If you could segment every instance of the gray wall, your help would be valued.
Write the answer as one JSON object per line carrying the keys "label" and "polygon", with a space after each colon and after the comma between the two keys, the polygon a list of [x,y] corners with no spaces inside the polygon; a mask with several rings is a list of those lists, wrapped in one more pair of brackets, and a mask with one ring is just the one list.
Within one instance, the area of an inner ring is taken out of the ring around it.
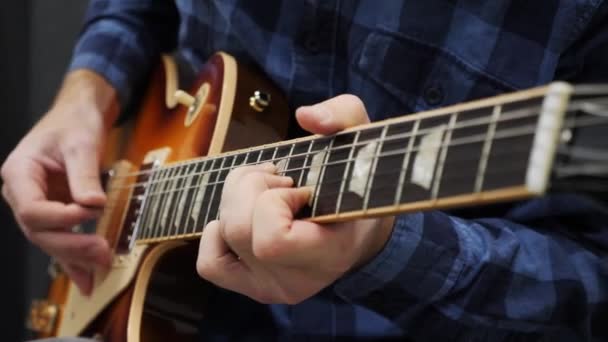
{"label": "gray wall", "polygon": [[[61,81],[71,54],[72,47],[77,36],[87,2],[83,0],[29,0],[27,1],[1,1],[0,6],[0,81],[0,99],[3,123],[0,127],[0,157],[2,161],[20,139],[48,108]],[[15,224],[7,207],[2,203],[0,207],[0,221],[3,231],[1,236],[4,247],[0,249],[0,269],[6,273],[0,295],[0,314],[0,341],[22,341],[27,334],[24,329],[24,316],[32,298],[45,298],[48,284],[46,273],[48,260],[40,251],[25,242]]]}

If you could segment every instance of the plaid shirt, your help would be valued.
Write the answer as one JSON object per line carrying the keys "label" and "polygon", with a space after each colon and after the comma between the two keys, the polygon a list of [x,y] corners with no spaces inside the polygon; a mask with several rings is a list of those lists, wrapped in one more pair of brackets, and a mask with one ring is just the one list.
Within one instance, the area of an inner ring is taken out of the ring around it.
{"label": "plaid shirt", "polygon": [[[557,78],[573,81],[608,81],[608,6],[600,0],[494,1],[443,0],[407,1],[386,0],[332,1],[307,0],[273,1],[159,1],[93,0],[70,69],[91,68],[107,78],[118,89],[122,104],[127,102],[161,52],[176,49],[196,70],[217,49],[235,55],[239,61],[261,67],[287,95],[292,107],[317,102],[342,93],[353,93],[362,98],[373,120],[428,109],[541,84]],[[280,339],[351,339],[408,338],[427,341],[520,340],[608,340],[608,210],[586,199],[564,195],[486,209],[455,213],[429,212],[400,216],[385,248],[371,263],[337,281],[318,295],[297,305],[261,305],[218,288],[202,333],[211,341],[228,338],[269,340],[269,334]]]}

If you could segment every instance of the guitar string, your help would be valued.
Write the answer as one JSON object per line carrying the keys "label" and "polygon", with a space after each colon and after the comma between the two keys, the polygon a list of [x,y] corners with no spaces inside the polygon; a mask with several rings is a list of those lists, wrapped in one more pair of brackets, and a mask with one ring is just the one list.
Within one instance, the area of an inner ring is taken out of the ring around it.
{"label": "guitar string", "polygon": [[[199,225],[199,220],[190,216],[183,217],[178,220],[173,220],[169,222],[170,230],[177,230],[170,234],[136,237],[137,241],[143,242],[173,239],[177,239],[185,237],[193,237],[201,234],[207,224],[213,220],[203,220]],[[394,185],[389,185],[385,184],[373,189],[377,193],[383,193],[392,196],[394,195]],[[508,173],[513,170],[519,170],[519,168],[513,167],[504,167],[500,169],[487,172],[486,174],[503,174]],[[331,197],[333,199],[340,192],[334,191],[320,194],[317,198]],[[396,203],[385,203],[381,205],[370,207],[373,209],[379,207],[386,207],[400,205],[409,201]],[[347,207],[341,213],[361,210],[357,203],[357,207]],[[461,179],[465,177],[464,175],[442,178],[442,181],[449,180]],[[214,200],[201,202],[200,208],[207,207]],[[333,211],[326,213],[322,212],[315,216],[332,215],[337,214]],[[157,224],[148,228],[143,228],[142,231],[147,230],[154,230]],[[473,191],[469,192],[463,192],[463,194],[476,193]],[[313,216],[307,216],[303,218],[313,218]],[[219,214],[219,204],[216,212]],[[341,207],[345,207],[344,200]],[[404,191],[403,188],[397,191]],[[158,226],[163,226],[163,224],[158,224]],[[392,191],[385,191],[389,189]],[[209,211],[208,208],[205,212]]]}
{"label": "guitar string", "polygon": [[[150,193],[146,196],[155,196],[157,197],[163,194],[171,192],[181,192],[185,190],[189,190],[203,188],[202,184],[198,184],[193,186],[188,186]],[[378,158],[385,156],[396,155],[401,155],[403,151],[407,151],[407,149],[402,149],[398,151],[391,151],[391,153],[382,153],[376,156]],[[580,122],[575,125],[570,125],[563,127],[567,129],[571,128],[587,126],[596,123],[592,122],[582,123]],[[516,135],[498,138],[496,139],[506,139],[514,137],[520,137],[533,134],[535,132],[529,132]],[[310,166],[305,166],[296,168],[281,171],[281,172],[298,171],[306,170],[310,169]],[[207,188],[211,186],[216,186],[225,182],[225,180],[210,182],[203,185]],[[357,158],[355,158],[347,159],[330,162],[334,164],[351,162]],[[313,183],[305,186],[316,187],[317,183]],[[105,207],[109,209],[114,207],[113,205],[109,204]],[[401,168],[397,172],[408,171]],[[435,145],[432,147],[438,147],[441,145]],[[608,122],[608,120],[604,120],[603,122]],[[444,146],[449,146],[449,144],[445,144]],[[216,176],[220,175],[218,171]],[[410,153],[415,150],[413,148]]]}
{"label": "guitar string", "polygon": [[[250,149],[233,153],[230,152],[216,156],[209,156],[182,161],[163,166],[158,169],[149,169],[142,171],[138,171],[114,177],[116,179],[143,175],[159,171],[210,162],[214,160],[252,153],[262,153],[269,150],[276,149],[293,145],[299,142],[289,143],[288,141],[283,144],[271,147],[257,146]],[[484,117],[467,120],[458,123],[452,128],[445,131],[453,131],[457,129],[476,127],[494,123],[498,123],[527,118],[540,115],[541,106],[537,106],[502,112],[498,120],[483,120],[492,117],[491,113]],[[437,129],[437,126],[419,130],[415,136],[411,132],[392,134],[382,141],[389,141],[409,137],[422,135]],[[581,100],[573,100],[570,104],[568,111],[575,111],[581,109],[588,110],[590,105],[587,101]],[[337,135],[302,141],[310,143],[324,139],[329,140],[342,134],[337,132]],[[407,117],[403,117],[403,121],[397,121],[388,125],[402,124],[409,122],[414,123],[418,120],[407,120]],[[290,157],[298,157],[318,153],[320,150],[293,155]],[[348,144],[333,148],[332,151],[342,149],[351,148],[353,144]],[[432,119],[442,117],[449,117],[455,113],[450,113],[435,117],[427,118]],[[278,160],[285,159],[286,157],[267,159],[265,162],[270,162]],[[359,145],[367,144],[375,139],[360,142]],[[596,109],[593,115],[598,115],[597,105],[593,104]],[[228,168],[213,170],[211,171],[221,171],[225,169],[232,169]],[[459,113],[465,116],[469,111]],[[367,128],[362,128],[360,132],[364,131]],[[377,139],[374,141],[381,141]],[[246,165],[253,165],[254,163]]]}
{"label": "guitar string", "polygon": [[[186,223],[185,230],[180,228],[175,225],[175,223],[184,221],[184,218],[180,218],[179,221],[173,220],[171,221],[171,225],[176,229],[171,238],[175,238],[200,235],[204,227],[196,228],[196,226],[192,227],[194,229],[188,229],[190,222],[188,222],[187,216],[185,219]],[[598,122],[592,122],[580,123],[579,119],[579,123],[573,124],[567,124],[561,129],[565,129],[586,126],[590,125]],[[442,177],[442,181],[458,179],[465,177],[461,175],[457,176],[453,175],[449,177]],[[498,172],[495,171],[491,172],[487,171],[487,174],[498,173],[503,173],[509,169],[516,169],[514,168],[503,168]],[[160,238],[152,235],[151,237],[147,237],[137,240],[149,240],[153,241]],[[325,192],[319,195],[319,197],[334,195],[338,192],[333,192],[331,193]],[[379,191],[384,188],[392,188],[391,186],[385,185],[375,189],[375,191]],[[202,202],[200,207],[204,207],[203,204],[211,204],[213,201],[213,197],[211,200]],[[283,159],[287,159],[291,162],[290,155],[285,157],[279,158],[279,160]],[[335,182],[343,182],[343,177],[339,177]],[[378,172],[377,175],[383,175],[387,173],[382,172]],[[212,170],[209,172],[218,172],[217,175],[219,175],[219,170]],[[280,170],[285,174],[290,170]],[[346,147],[352,148],[352,144],[347,144]],[[198,220],[194,220],[195,226],[198,222]],[[379,158],[379,156],[377,155],[371,158]],[[469,158],[467,159],[477,160],[477,158]],[[462,162],[462,160],[457,160],[458,164]],[[348,162],[354,159],[350,159],[343,162]],[[558,151],[558,153],[565,153],[562,151]],[[190,179],[190,183],[193,184],[192,179]],[[216,184],[223,183],[221,182],[216,182]],[[181,195],[186,197],[186,194]],[[600,121],[601,123],[606,121]],[[277,150],[275,149],[275,155]],[[508,151],[511,153],[514,151]],[[451,161],[452,164],[455,161]],[[212,185],[212,183],[206,185]],[[183,191],[186,188],[182,188]],[[164,239],[168,239],[165,236]],[[186,175],[187,177],[191,175]],[[183,171],[179,171],[180,173]],[[209,211],[209,207],[207,211]],[[205,219],[205,223],[207,222]]]}
{"label": "guitar string", "polygon": [[[199,225],[200,213],[210,213],[212,218],[215,211],[211,210],[212,204],[217,204],[219,209],[219,205],[220,197],[208,197],[206,196],[204,200],[197,204],[199,214],[194,217],[191,215],[183,215],[179,217],[175,216],[170,221],[162,220],[153,220],[154,224],[150,225],[151,228],[141,228],[142,232],[150,231],[157,232],[159,227],[166,227],[162,230],[170,230],[170,234],[162,234],[150,233],[153,235],[147,236],[137,237],[138,241],[163,236],[186,236],[192,234],[192,230],[200,229],[209,221],[203,220],[205,224]],[[194,194],[191,194],[187,207],[189,212],[195,207],[194,198]],[[449,181],[456,179],[463,178],[464,175],[456,176],[452,175],[442,177],[442,181]],[[325,191],[317,198],[322,198],[339,193],[334,191],[329,192]],[[485,174],[504,173],[508,173],[509,168],[502,168],[496,172],[488,172]],[[380,172],[377,174],[382,176],[391,172]],[[504,154],[512,154],[516,151],[510,150]],[[332,181],[328,182],[324,179],[323,184],[332,184]],[[340,179],[334,182],[340,182],[343,180]],[[374,189],[378,191],[383,187]],[[181,196],[187,196],[185,193]]]}
{"label": "guitar string", "polygon": [[[108,191],[128,189],[161,183],[174,182],[181,180],[191,179],[196,176],[212,175],[214,173],[218,174],[223,171],[231,170],[234,168],[222,168],[218,169],[213,169],[197,173],[188,173],[180,175],[149,182],[132,183],[128,185],[110,187]],[[537,125],[527,125],[527,126],[515,128],[496,130],[492,140],[499,140],[519,137],[536,134]],[[447,143],[434,144],[429,147],[440,149],[438,148],[459,146],[481,142],[486,140],[486,133],[484,133],[458,139],[454,139]],[[381,152],[369,158],[378,158],[396,155],[400,155],[406,152],[417,152],[422,149],[427,149],[428,147],[418,144],[410,150],[407,148],[399,149],[388,152]],[[594,118],[588,122],[578,122],[575,126],[571,125],[562,127],[565,129],[588,126],[594,124],[608,122],[599,118]],[[262,161],[262,163],[284,160],[289,162],[306,159],[310,155],[303,155],[299,156],[288,156]],[[355,161],[356,157],[322,163],[317,168]],[[300,171],[306,169],[310,169],[310,165],[301,167],[282,170],[278,170],[283,173],[295,171]],[[323,153],[336,152],[333,150],[318,150],[313,154]],[[349,149],[352,148],[352,144],[343,145]],[[378,142],[381,140],[371,140],[366,143]],[[206,185],[220,184],[218,182],[211,182]],[[244,164],[245,165],[255,165],[260,163]],[[162,169],[166,172],[172,172],[168,169]],[[447,132],[447,129],[442,131]]]}
{"label": "guitar string", "polygon": [[[202,225],[197,224],[199,220],[191,216],[187,216],[169,222],[171,229],[176,231],[170,234],[165,234],[158,236],[149,236],[136,239],[139,241],[145,241],[159,239],[175,239],[190,236],[195,236],[201,232],[209,221],[205,219]],[[512,166],[486,171],[486,175],[509,174],[514,170],[520,170],[520,168]],[[217,213],[219,216],[219,199],[215,197],[214,198],[205,200],[200,203],[199,208],[209,208],[204,212],[214,213],[210,211],[212,202],[218,203]],[[455,175],[450,172],[449,176],[445,176],[441,178],[441,182],[455,183],[454,180],[461,179],[469,176],[462,174]],[[389,195],[394,195],[394,185],[388,184],[383,184],[378,187],[373,188],[376,193],[387,193],[384,189],[390,189]],[[327,191],[319,194],[318,198],[330,197],[334,197],[342,191]],[[342,178],[338,178],[328,183],[325,179],[323,182],[324,185],[342,182]],[[396,172],[386,171],[388,172],[380,172],[376,175],[384,176],[382,175],[393,174]],[[504,155],[513,154],[515,153],[511,150],[503,152]],[[398,203],[392,203],[392,205],[399,205],[407,202],[400,202]],[[355,208],[350,208],[345,212],[356,210]],[[333,211],[326,214],[336,214]],[[397,190],[398,191],[403,191],[403,187]],[[380,205],[383,206],[390,206],[391,204]],[[326,215],[322,213],[314,216]],[[476,193],[474,191],[464,193]],[[162,227],[164,224],[159,222]],[[520,150],[526,150],[521,147]],[[183,225],[184,228],[179,228]],[[184,229],[184,232],[179,231]]]}
{"label": "guitar string", "polygon": [[[114,177],[115,179],[138,176],[151,173],[160,170],[167,170],[200,163],[212,162],[214,160],[249,153],[256,153],[289,146],[294,143],[285,142],[287,143],[267,148],[263,146],[258,146],[246,151],[240,151],[234,154],[230,153],[209,157],[197,158],[185,161],[170,164],[157,169],[152,169],[130,173]],[[491,119],[492,115],[488,115],[482,118],[478,118],[464,121],[458,123],[452,128],[443,131],[454,131],[460,129],[483,126],[488,124],[505,122],[528,118],[540,115],[537,109],[541,107],[536,107],[533,109],[523,109],[503,112],[498,120]],[[406,138],[417,137],[421,136],[438,129],[438,126],[418,130],[415,135],[411,132],[399,133],[388,136],[382,140],[384,142]],[[316,138],[304,142],[310,143],[321,140],[329,140],[342,134],[338,133],[335,135]],[[307,152],[290,156],[293,157],[303,157],[316,154],[322,150]],[[332,152],[343,149],[349,149],[353,147],[353,143],[332,148]],[[380,142],[380,139],[372,139],[358,142],[355,146],[364,145],[374,141]],[[264,162],[269,162],[283,159],[287,157],[278,158],[265,160]],[[388,125],[407,123],[408,121],[396,122]],[[215,169],[214,171],[220,171],[231,168]],[[417,120],[410,121],[412,124]],[[466,115],[464,111],[461,115]],[[451,115],[445,115],[446,118]],[[352,134],[358,131],[353,131]],[[375,127],[378,129],[382,127]],[[365,130],[364,127],[361,131]]]}
{"label": "guitar string", "polygon": [[[216,178],[221,172],[230,170],[228,167],[221,170],[211,170],[200,173],[194,173],[189,175],[179,176],[175,176],[157,181],[134,183],[129,185],[112,187],[112,190],[119,190],[129,189],[137,187],[148,187],[157,184],[167,184],[176,182],[180,180],[191,180],[195,177],[215,174]],[[461,139],[455,139],[448,143],[435,144],[430,147],[438,149],[445,147],[451,147],[477,143],[485,141],[485,138],[479,137],[487,134],[479,134]],[[522,137],[533,135],[536,131],[531,131],[529,126],[527,129],[520,128],[500,131],[503,135],[495,134],[494,140]],[[382,152],[369,157],[369,159],[403,155],[405,153],[413,153],[426,148],[419,144],[411,149],[405,148],[398,149],[388,152]],[[348,163],[357,160],[357,156],[323,163],[318,165],[318,169],[329,166]],[[147,195],[155,195],[199,187],[197,185],[188,187],[182,187],[150,193]],[[300,167],[290,168],[279,171],[282,173],[307,170],[313,167],[304,165]],[[223,183],[225,181],[215,181],[211,182],[207,182],[204,186],[210,186]],[[517,129],[517,133],[506,134],[503,132],[507,131],[511,132]],[[305,158],[297,158],[291,157],[288,162]],[[537,127],[532,124],[532,128]],[[325,152],[322,150],[317,153]]]}
{"label": "guitar string", "polygon": [[[170,230],[194,230],[194,232],[188,233],[175,232],[170,234],[166,234],[144,237],[137,237],[136,240],[144,240],[160,238],[178,238],[181,236],[186,236],[201,232],[209,221],[207,220],[200,221],[204,223],[199,225],[199,221],[190,215],[171,220],[162,224],[160,220],[148,228],[143,228],[139,231],[146,231],[146,230],[154,232],[159,227],[163,227],[167,228],[167,222]],[[385,193],[392,196],[394,195],[394,185],[384,185],[373,189],[376,193]],[[500,169],[489,172],[486,174],[500,174],[509,173],[510,170],[516,170],[520,169],[512,166],[510,167],[504,167]],[[334,191],[332,192],[325,192],[316,197],[320,199],[326,197],[335,197],[335,195],[339,194],[339,191]],[[442,181],[449,180],[461,179],[465,177],[463,174],[459,176],[451,176],[442,178]],[[214,200],[200,202],[200,208],[204,208],[211,204]],[[349,208],[343,211],[346,212],[357,210],[353,208]],[[397,205],[394,203],[382,205],[384,206]],[[384,191],[384,189],[391,189],[390,192]],[[333,211],[327,214],[336,214]],[[401,202],[397,204],[402,204],[405,202]],[[324,215],[322,213],[316,216]],[[219,213],[219,205],[217,210]],[[401,189],[397,191],[404,191]],[[189,229],[190,225],[193,227]]]}

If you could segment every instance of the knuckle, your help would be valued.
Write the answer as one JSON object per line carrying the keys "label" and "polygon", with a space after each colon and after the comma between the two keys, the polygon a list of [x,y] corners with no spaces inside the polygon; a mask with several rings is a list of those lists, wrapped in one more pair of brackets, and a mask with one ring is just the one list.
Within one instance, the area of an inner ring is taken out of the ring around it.
{"label": "knuckle", "polygon": [[251,226],[249,222],[244,222],[232,222],[223,226],[223,235],[225,236],[225,240],[231,242],[237,243],[246,242],[251,239]]}
{"label": "knuckle", "polygon": [[285,252],[285,249],[278,239],[270,237],[271,238],[265,238],[260,241],[260,239],[256,239],[252,247],[252,251],[254,255],[258,260],[267,262],[271,262],[276,261],[283,257]]}

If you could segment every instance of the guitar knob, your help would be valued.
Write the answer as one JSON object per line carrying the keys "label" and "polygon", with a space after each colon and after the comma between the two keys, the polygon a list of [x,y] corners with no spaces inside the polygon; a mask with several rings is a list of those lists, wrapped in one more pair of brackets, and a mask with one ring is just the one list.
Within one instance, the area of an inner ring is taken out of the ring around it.
{"label": "guitar knob", "polygon": [[187,107],[192,107],[195,103],[196,100],[195,97],[182,90],[177,90],[174,95],[178,103]]}
{"label": "guitar knob", "polygon": [[251,108],[258,112],[262,112],[269,106],[271,101],[271,97],[270,94],[257,90],[256,90],[253,95],[249,98],[249,104]]}

